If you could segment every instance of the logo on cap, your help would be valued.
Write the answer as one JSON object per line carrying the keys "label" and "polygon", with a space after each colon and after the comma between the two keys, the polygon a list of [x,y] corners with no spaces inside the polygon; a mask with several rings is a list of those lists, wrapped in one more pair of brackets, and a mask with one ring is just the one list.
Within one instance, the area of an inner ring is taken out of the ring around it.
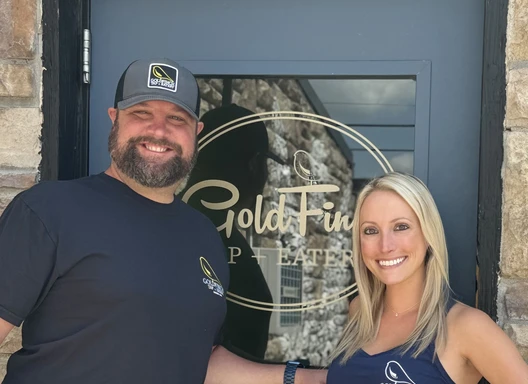
{"label": "logo on cap", "polygon": [[148,83],[148,88],[156,88],[165,90],[173,92],[177,92],[178,74],[178,69],[169,65],[158,63],[152,63],[149,68]]}

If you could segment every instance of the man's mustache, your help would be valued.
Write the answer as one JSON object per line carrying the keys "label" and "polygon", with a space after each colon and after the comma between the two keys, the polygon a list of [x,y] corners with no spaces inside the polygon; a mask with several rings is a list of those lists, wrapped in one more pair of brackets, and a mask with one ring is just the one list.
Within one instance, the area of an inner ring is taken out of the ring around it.
{"label": "man's mustache", "polygon": [[182,146],[177,143],[172,142],[166,139],[162,139],[145,136],[138,136],[140,137],[130,138],[127,145],[131,146],[142,143],[148,143],[153,145],[162,146],[166,147],[176,152],[180,157],[183,152]]}

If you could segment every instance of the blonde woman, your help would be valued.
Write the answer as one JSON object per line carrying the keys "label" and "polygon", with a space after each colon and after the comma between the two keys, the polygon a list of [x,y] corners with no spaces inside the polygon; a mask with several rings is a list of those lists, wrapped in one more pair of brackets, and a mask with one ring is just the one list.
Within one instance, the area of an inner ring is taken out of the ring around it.
{"label": "blonde woman", "polygon": [[359,294],[350,304],[350,320],[338,345],[328,373],[328,384],[354,383],[369,384],[433,384],[439,383],[476,384],[483,376],[491,383],[528,383],[528,367],[506,334],[483,312],[454,301],[450,294],[447,250],[442,222],[433,198],[425,185],[413,176],[397,173],[389,173],[370,182],[359,195],[354,219],[353,234],[354,267]]}

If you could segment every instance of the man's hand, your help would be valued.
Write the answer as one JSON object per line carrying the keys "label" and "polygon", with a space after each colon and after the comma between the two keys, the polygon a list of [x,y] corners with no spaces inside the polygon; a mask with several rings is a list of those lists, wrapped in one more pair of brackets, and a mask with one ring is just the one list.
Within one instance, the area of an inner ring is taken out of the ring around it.
{"label": "man's hand", "polygon": [[[285,366],[278,364],[260,364],[246,360],[228,351],[224,348],[219,346],[214,349],[210,359],[205,384],[245,384],[249,383],[256,384],[283,384]],[[295,384],[326,384],[327,370],[304,369],[298,369],[295,378]]]}

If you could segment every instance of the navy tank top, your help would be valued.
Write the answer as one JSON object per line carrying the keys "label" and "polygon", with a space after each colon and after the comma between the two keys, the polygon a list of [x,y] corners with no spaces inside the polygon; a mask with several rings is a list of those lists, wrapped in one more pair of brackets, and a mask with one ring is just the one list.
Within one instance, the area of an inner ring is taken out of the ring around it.
{"label": "navy tank top", "polygon": [[[413,349],[402,355],[399,346],[390,350],[369,356],[362,348],[343,365],[340,364],[340,357],[333,361],[329,368],[327,379],[327,384],[353,384],[357,383],[366,384],[456,384],[453,380],[449,377],[438,358],[433,359],[435,346],[433,341],[416,359],[412,357]],[[455,304],[454,300],[450,300],[448,304],[448,310]]]}

